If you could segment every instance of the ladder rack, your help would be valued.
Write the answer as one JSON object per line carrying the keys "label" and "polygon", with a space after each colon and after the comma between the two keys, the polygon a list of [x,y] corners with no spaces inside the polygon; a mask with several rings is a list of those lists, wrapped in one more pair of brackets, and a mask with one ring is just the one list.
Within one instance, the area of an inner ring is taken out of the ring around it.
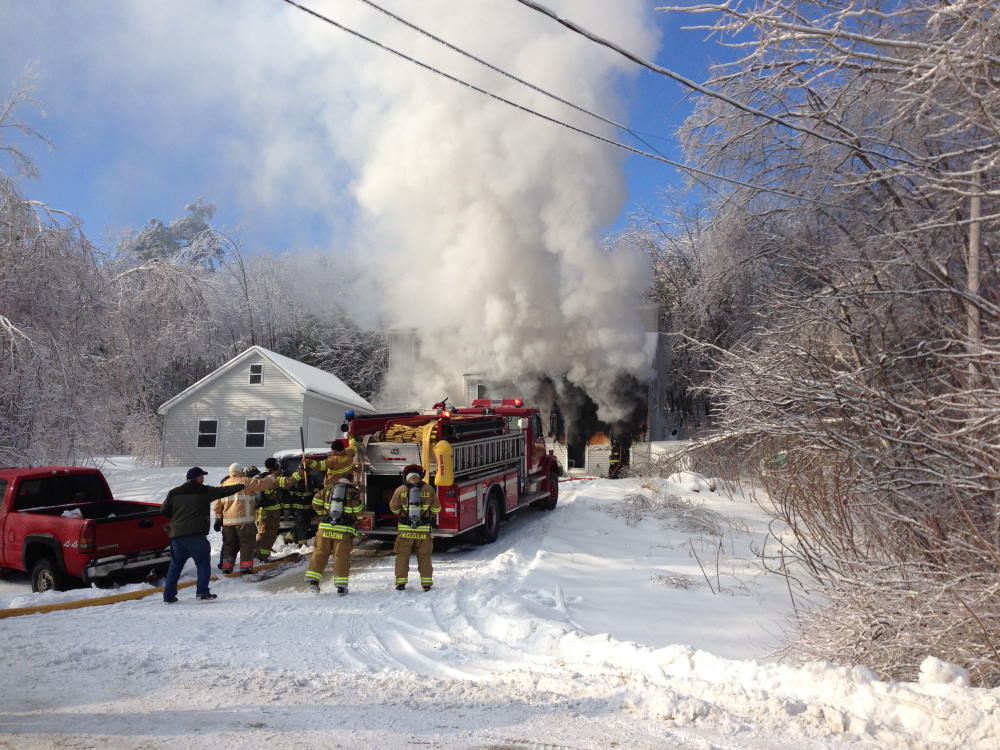
{"label": "ladder rack", "polygon": [[525,457],[525,436],[520,433],[516,434],[485,438],[473,441],[452,444],[454,471],[456,475],[468,473],[472,471],[487,469],[515,462],[523,462]]}

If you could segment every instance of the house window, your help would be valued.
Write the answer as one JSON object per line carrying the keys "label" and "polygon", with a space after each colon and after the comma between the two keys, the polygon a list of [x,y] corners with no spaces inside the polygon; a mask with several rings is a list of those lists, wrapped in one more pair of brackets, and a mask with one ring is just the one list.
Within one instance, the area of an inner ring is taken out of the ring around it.
{"label": "house window", "polygon": [[258,385],[262,384],[263,374],[263,364],[251,364],[249,367],[249,385]]}
{"label": "house window", "polygon": [[262,419],[246,420],[246,432],[245,447],[250,448],[263,448],[265,445],[266,420]]}
{"label": "house window", "polygon": [[217,448],[218,424],[218,420],[200,420],[198,424],[197,448]]}

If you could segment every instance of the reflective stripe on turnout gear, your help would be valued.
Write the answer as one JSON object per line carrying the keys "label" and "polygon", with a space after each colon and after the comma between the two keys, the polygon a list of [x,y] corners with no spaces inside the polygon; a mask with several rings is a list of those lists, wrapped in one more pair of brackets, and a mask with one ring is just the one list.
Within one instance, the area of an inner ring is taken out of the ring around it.
{"label": "reflective stripe on turnout gear", "polygon": [[398,532],[398,537],[405,539],[412,539],[419,540],[427,538],[430,533],[430,526],[425,527],[420,527],[416,528],[406,527],[406,529]]}

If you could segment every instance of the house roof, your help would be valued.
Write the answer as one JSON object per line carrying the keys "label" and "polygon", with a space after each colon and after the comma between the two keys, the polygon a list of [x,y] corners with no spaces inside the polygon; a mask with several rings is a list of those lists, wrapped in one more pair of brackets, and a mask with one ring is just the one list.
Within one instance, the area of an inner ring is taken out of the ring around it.
{"label": "house roof", "polygon": [[268,360],[299,385],[304,393],[338,401],[371,412],[375,411],[373,406],[357,394],[333,374],[324,371],[258,346],[253,346],[164,403],[156,411],[163,416],[172,407],[223,374],[237,367],[246,360],[257,354]]}

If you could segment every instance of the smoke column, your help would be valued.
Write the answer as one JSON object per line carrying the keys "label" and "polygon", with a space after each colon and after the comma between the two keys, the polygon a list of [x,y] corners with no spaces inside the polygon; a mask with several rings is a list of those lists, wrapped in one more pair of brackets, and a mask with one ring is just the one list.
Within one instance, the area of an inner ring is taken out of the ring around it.
{"label": "smoke column", "polygon": [[[422,404],[451,393],[463,373],[476,372],[492,380],[525,383],[546,375],[558,382],[564,377],[587,392],[598,405],[601,418],[610,421],[625,416],[611,389],[621,372],[646,377],[645,338],[634,308],[650,276],[643,256],[599,248],[598,231],[616,218],[625,199],[622,157],[616,150],[385,56],[372,56],[361,72],[365,90],[379,91],[382,107],[363,106],[352,113],[350,143],[363,143],[353,190],[366,220],[378,274],[373,280],[387,320],[420,332],[422,365],[414,383]],[[462,3],[440,0],[405,6],[401,14],[513,74],[605,116],[621,116],[617,89],[626,73],[620,61],[602,49],[512,2]],[[412,35],[386,28],[399,46],[495,93],[577,125],[610,135],[598,122],[430,44],[413,45]],[[645,4],[636,0],[578,2],[555,3],[555,9],[648,55],[656,41],[644,28]]]}
{"label": "smoke column", "polygon": [[[142,206],[140,216],[170,218],[200,195],[219,206],[219,221],[236,205],[247,225],[231,229],[252,243],[255,231],[268,231],[282,248],[316,241],[304,225],[321,225],[331,235],[329,264],[317,263],[292,295],[305,303],[311,286],[367,321],[419,329],[425,368],[416,379],[422,400],[441,398],[468,371],[528,386],[542,376],[581,387],[594,399],[607,422],[622,416],[611,386],[618,374],[647,375],[636,302],[651,275],[642,256],[601,250],[596,233],[615,220],[625,200],[623,153],[426,72],[277,0],[247,0],[239,5],[181,0],[169,3],[124,0],[113,4],[10,4],[10,32],[0,35],[0,63],[18,66],[40,54],[46,107],[71,119],[83,142],[104,143],[113,129],[112,159],[101,159],[103,203]],[[472,53],[575,103],[621,121],[621,92],[638,71],[628,62],[511,0],[382,0],[388,8]],[[355,0],[303,0],[309,7],[432,65],[542,112],[609,136],[608,128],[449,51]],[[556,11],[648,57],[657,45],[649,0],[546,0]],[[368,271],[359,284],[353,269]]]}

